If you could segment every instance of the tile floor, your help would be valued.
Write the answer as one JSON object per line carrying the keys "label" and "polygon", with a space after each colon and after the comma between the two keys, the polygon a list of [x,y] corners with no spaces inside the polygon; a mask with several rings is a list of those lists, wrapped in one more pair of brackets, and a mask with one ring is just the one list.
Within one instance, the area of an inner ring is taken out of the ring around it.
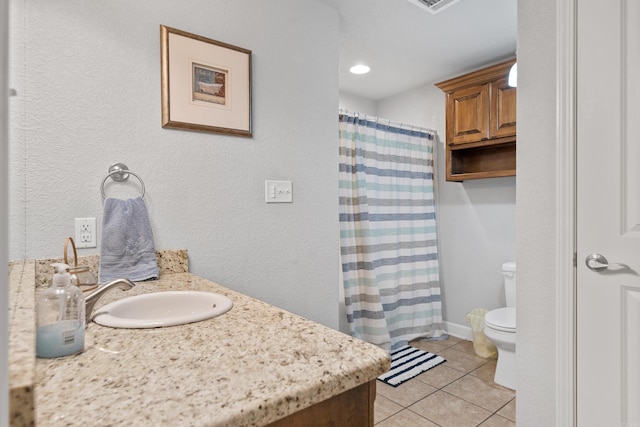
{"label": "tile floor", "polygon": [[445,358],[446,362],[394,388],[377,380],[377,397],[375,403],[375,427],[381,427],[436,427],[464,427],[468,426],[497,427],[515,426],[516,399],[514,391],[493,383],[496,361],[484,359],[475,355],[472,343],[453,337],[443,341],[424,341],[410,343],[417,348],[435,353]]}

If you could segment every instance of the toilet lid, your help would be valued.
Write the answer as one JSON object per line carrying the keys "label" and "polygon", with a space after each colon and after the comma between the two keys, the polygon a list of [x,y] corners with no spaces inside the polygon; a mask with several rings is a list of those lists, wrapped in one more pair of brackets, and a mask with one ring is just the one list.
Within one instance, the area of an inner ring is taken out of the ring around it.
{"label": "toilet lid", "polygon": [[505,307],[499,309],[493,310],[488,312],[485,317],[485,323],[487,327],[498,330],[506,332],[516,332],[516,309],[513,307]]}

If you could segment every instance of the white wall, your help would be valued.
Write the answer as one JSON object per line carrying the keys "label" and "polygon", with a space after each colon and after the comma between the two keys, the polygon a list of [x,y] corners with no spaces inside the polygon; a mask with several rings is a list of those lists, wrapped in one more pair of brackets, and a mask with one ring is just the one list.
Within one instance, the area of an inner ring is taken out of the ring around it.
{"label": "white wall", "polygon": [[[471,180],[461,183],[445,181],[445,151],[444,141],[446,133],[445,110],[445,97],[443,92],[431,83],[376,102],[374,110],[378,117],[402,123],[436,130],[438,134],[437,166],[437,213],[439,232],[441,286],[443,293],[443,315],[450,333],[461,335],[470,334],[465,316],[473,308],[493,309],[505,305],[501,267],[504,262],[516,260],[516,231],[516,177]],[[366,101],[340,93],[341,108],[346,101],[351,105],[367,107]]]}
{"label": "white wall", "polygon": [[8,72],[8,52],[9,34],[8,3],[3,1],[0,5],[0,63],[0,115],[0,314],[0,348],[2,348],[0,355],[0,415],[0,427],[9,425],[8,382],[8,288],[7,284],[8,270],[8,225],[6,219],[8,215],[8,131]]}
{"label": "white wall", "polygon": [[517,372],[518,390],[517,421],[519,427],[555,425],[557,391],[556,386],[556,286],[567,286],[556,282],[556,144],[562,142],[556,141],[556,44],[558,36],[556,31],[557,9],[556,2],[552,0],[536,1],[518,0],[518,145],[517,158],[518,170],[517,229],[518,275],[517,316],[518,338],[518,368]]}
{"label": "white wall", "polygon": [[340,107],[347,110],[351,112],[365,113],[365,114],[373,116],[377,116],[377,105],[375,101],[342,91],[339,91],[339,103]]}
{"label": "white wall", "polygon": [[[20,95],[11,102],[11,177],[10,258],[60,257],[65,237],[72,234],[74,217],[102,217],[101,182],[112,162],[123,162],[142,177],[157,249],[188,248],[192,272],[332,327],[338,327],[337,181],[338,33],[339,17],[335,10],[311,0],[232,1],[221,0],[155,1],[12,0],[11,83]],[[253,50],[253,133],[252,139],[161,128],[160,93],[160,24]],[[264,204],[264,179],[293,180],[293,204]],[[108,195],[118,195],[123,186],[110,186]],[[98,250],[80,250],[82,256]]]}

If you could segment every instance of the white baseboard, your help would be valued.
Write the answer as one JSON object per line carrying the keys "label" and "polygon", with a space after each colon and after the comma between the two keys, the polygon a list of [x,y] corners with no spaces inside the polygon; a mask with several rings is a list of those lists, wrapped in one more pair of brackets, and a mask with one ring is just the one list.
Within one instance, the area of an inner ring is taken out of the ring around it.
{"label": "white baseboard", "polygon": [[457,338],[472,341],[472,331],[470,327],[465,325],[462,325],[450,322],[444,322],[445,327],[448,334]]}

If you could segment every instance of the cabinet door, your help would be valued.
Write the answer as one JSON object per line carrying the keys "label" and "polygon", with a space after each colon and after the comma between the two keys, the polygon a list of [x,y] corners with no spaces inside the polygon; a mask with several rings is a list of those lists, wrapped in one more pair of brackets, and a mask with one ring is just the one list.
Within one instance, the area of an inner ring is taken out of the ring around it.
{"label": "cabinet door", "polygon": [[480,141],[489,138],[488,107],[489,107],[489,88],[487,84],[457,90],[447,94],[447,139],[449,143],[458,144]]}
{"label": "cabinet door", "polygon": [[491,92],[490,97],[491,101],[490,120],[490,138],[496,138],[514,136],[516,135],[516,88],[508,86],[508,78],[503,78],[489,84]]}

